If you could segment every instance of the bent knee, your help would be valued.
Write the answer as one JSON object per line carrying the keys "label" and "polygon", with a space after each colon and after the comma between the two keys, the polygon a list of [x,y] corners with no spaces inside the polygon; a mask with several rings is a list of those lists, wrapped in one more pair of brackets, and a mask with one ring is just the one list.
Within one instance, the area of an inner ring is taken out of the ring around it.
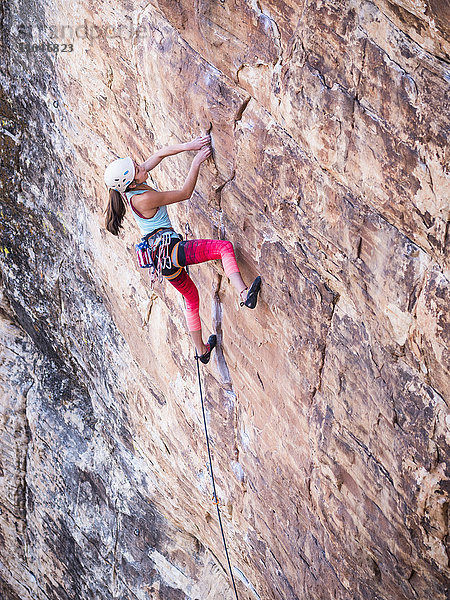
{"label": "bent knee", "polygon": [[234,248],[232,242],[228,240],[222,240],[221,243],[221,248],[222,252],[226,254],[231,253],[235,254],[234,253]]}

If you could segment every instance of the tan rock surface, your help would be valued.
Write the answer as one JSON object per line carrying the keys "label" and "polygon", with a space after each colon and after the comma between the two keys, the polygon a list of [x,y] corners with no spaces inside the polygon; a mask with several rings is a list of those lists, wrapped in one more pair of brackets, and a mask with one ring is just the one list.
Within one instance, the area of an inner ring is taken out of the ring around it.
{"label": "tan rock surface", "polygon": [[[448,3],[403,1],[291,2],[257,0],[99,4],[11,0],[2,8],[1,136],[1,271],[2,275],[0,393],[0,594],[5,600],[114,599],[233,599],[211,493],[192,345],[186,330],[182,298],[168,283],[150,291],[148,273],[138,269],[133,248],[140,235],[129,213],[119,239],[104,231],[102,210],[107,202],[102,173],[109,159],[130,154],[140,162],[161,147],[211,131],[215,157],[204,164],[192,200],[169,209],[177,229],[189,222],[193,236],[232,239],[245,280],[263,275],[261,299],[255,312],[237,308],[235,294],[218,262],[193,267],[190,272],[201,290],[201,314],[206,332],[218,331],[220,344],[212,362],[202,370],[215,471],[227,540],[240,598],[268,600],[374,600],[445,599],[448,586],[449,349],[448,196]],[[184,153],[164,160],[151,174],[161,190],[179,188],[185,178],[194,153]],[[27,48],[26,42],[73,43],[72,53]]]}

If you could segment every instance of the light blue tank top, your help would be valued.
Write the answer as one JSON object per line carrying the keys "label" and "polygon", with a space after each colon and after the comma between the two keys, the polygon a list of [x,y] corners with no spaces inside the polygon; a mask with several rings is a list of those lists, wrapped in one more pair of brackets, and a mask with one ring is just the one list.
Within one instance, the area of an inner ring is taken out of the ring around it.
{"label": "light blue tank top", "polygon": [[131,204],[131,197],[135,194],[142,194],[147,190],[131,190],[125,192],[134,216],[143,236],[159,228],[171,228],[172,225],[165,205],[159,207],[155,215],[151,218],[147,218],[140,214]]}

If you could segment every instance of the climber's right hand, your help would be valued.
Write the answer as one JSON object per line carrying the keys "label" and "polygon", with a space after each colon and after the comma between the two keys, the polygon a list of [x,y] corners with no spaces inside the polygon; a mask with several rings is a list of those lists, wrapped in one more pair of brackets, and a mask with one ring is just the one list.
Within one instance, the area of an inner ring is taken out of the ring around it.
{"label": "climber's right hand", "polygon": [[193,164],[199,165],[201,164],[211,156],[211,151],[212,153],[211,146],[207,145],[200,150],[198,151],[193,160]]}

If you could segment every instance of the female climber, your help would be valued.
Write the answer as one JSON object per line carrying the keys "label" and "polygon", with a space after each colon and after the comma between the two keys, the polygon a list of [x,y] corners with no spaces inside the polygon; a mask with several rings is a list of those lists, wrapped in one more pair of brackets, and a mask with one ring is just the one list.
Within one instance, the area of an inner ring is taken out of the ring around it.
{"label": "female climber", "polygon": [[[211,154],[211,142],[210,135],[196,137],[192,142],[164,147],[140,165],[130,157],[120,158],[109,164],[105,171],[104,179],[109,191],[109,201],[105,211],[106,215],[105,221],[106,229],[117,236],[126,211],[126,205],[129,204],[135,219],[150,249],[152,261],[161,274],[165,278],[185,297],[188,328],[192,336],[197,352],[196,356],[204,364],[208,363],[211,353],[217,342],[216,335],[211,335],[205,345],[203,341],[199,313],[199,295],[196,287],[184,268],[185,266],[221,258],[225,272],[240,296],[240,305],[255,308],[262,279],[258,276],[248,288],[242,279],[231,242],[224,240],[200,239],[183,241],[173,229],[166,207],[171,204],[187,200],[191,197],[197,181],[200,166]],[[146,183],[148,172],[161,162],[163,158],[188,150],[198,151],[193,159],[189,172],[181,189],[170,191],[155,190]]]}

